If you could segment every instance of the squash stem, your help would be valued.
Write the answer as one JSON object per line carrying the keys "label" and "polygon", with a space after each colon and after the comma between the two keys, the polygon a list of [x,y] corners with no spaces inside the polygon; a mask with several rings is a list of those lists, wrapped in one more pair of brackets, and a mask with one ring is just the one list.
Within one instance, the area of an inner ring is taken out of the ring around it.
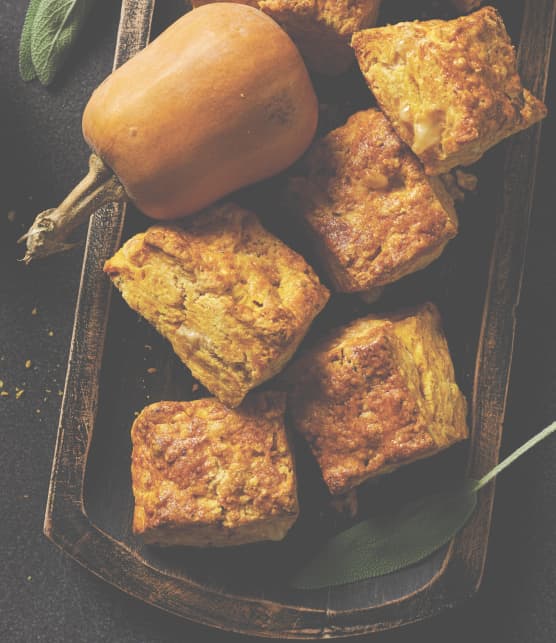
{"label": "squash stem", "polygon": [[28,264],[33,260],[41,258],[73,248],[78,244],[67,241],[73,231],[90,218],[90,216],[104,205],[114,202],[124,202],[127,198],[126,192],[118,179],[114,174],[97,155],[92,154],[89,159],[89,172],[57,208],[46,210],[39,214],[28,231],[19,239],[19,243],[26,242],[27,249],[23,261]]}

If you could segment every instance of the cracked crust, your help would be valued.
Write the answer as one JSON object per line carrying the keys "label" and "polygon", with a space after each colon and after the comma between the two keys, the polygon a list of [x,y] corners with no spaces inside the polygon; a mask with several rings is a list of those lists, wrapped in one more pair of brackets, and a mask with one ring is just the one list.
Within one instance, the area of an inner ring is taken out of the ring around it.
{"label": "cracked crust", "polygon": [[303,175],[290,178],[286,196],[291,208],[304,223],[326,270],[336,290],[344,292],[367,291],[393,282],[428,265],[441,254],[449,240],[456,235],[458,227],[457,216],[450,196],[438,179],[426,175],[419,161],[397,135],[380,110],[370,109],[353,115],[345,125],[333,131],[312,146],[301,167]]}
{"label": "cracked crust", "polygon": [[239,405],[247,392],[278,373],[292,356],[314,318],[326,304],[329,294],[305,260],[262,227],[255,215],[232,204],[226,204],[210,209],[183,228],[172,226],[154,226],[130,239],[105,265],[104,269],[130,306],[149,321],[171,344],[178,357],[188,366],[195,377],[230,408]]}
{"label": "cracked crust", "polygon": [[263,540],[281,540],[296,520],[299,511],[293,458],[284,426],[285,393],[264,392],[250,396],[238,410],[229,410],[214,398],[185,402],[160,402],[146,407],[136,419],[132,428],[132,479],[135,502],[133,532],[141,536],[147,543],[164,545],[220,546],[235,545]]}
{"label": "cracked crust", "polygon": [[412,313],[365,317],[337,330],[294,363],[289,371],[290,390],[288,407],[295,427],[306,439],[321,468],[324,479],[332,494],[342,494],[368,479],[391,471],[403,465],[434,454],[467,437],[466,402],[455,381],[453,367],[441,326],[440,316],[434,305],[429,303]]}
{"label": "cracked crust", "polygon": [[475,162],[490,148],[507,137],[530,126],[546,116],[546,106],[522,86],[517,70],[515,52],[497,9],[488,6],[476,12],[450,21],[437,20],[408,22],[357,32],[351,40],[362,72],[377,101],[399,135],[422,161],[428,175],[439,175],[458,165],[469,165]]}
{"label": "cracked crust", "polygon": [[[354,56],[349,44],[351,36],[358,30],[374,26],[377,20],[382,0],[359,0],[355,2],[348,0],[234,0],[260,9],[279,23],[290,36],[299,49],[307,65],[311,70],[328,75],[336,75],[345,71],[353,64]],[[193,0],[192,5],[196,7],[219,0]]]}

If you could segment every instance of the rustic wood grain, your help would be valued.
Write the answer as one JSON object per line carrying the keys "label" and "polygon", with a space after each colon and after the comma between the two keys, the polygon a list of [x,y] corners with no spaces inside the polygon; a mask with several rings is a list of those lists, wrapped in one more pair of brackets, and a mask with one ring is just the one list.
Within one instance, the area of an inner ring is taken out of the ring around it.
{"label": "rustic wood grain", "polygon": [[[428,617],[471,596],[479,587],[485,560],[495,486],[481,492],[479,506],[470,523],[450,545],[424,563],[384,579],[360,583],[341,590],[305,595],[299,592],[275,596],[265,590],[241,593],[192,576],[171,555],[158,557],[136,543],[126,530],[129,522],[127,514],[123,516],[122,534],[117,539],[92,521],[87,514],[87,505],[95,515],[94,504],[84,502],[84,478],[93,434],[100,428],[96,426],[107,323],[110,307],[110,288],[99,267],[118,247],[125,218],[124,208],[109,207],[96,215],[90,222],[45,520],[45,534],[90,571],[128,593],[169,612],[219,628],[269,637],[308,639],[342,637],[388,629]],[[496,215],[494,239],[473,386],[472,415],[472,437],[468,472],[477,477],[497,463],[515,332],[515,311],[519,301],[540,136],[540,124],[513,138],[506,146],[503,198]],[[518,64],[525,83],[538,96],[544,98],[556,8],[556,0],[529,0],[525,5]],[[115,60],[117,67],[144,46],[148,40],[155,0],[124,0]],[[122,494],[124,504],[130,489],[113,490]]]}

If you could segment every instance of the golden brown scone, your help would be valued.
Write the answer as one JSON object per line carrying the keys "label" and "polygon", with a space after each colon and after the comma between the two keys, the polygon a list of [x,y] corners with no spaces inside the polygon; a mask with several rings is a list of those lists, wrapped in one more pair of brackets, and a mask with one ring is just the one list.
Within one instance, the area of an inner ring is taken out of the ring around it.
{"label": "golden brown scone", "polygon": [[238,410],[229,410],[214,398],[185,402],[160,402],[146,407],[135,420],[131,433],[133,445],[132,462],[132,480],[135,505],[133,520],[133,532],[141,536],[147,543],[163,545],[221,546],[236,545],[264,540],[282,540],[296,519],[299,513],[294,462],[284,426],[285,394],[266,392],[251,395]]}
{"label": "golden brown scone", "polygon": [[305,260],[262,227],[255,215],[232,204],[213,207],[183,227],[157,225],[131,238],[105,265],[104,269],[130,306],[149,321],[171,344],[178,357],[188,366],[195,377],[230,408],[239,405],[247,392],[278,373],[292,356],[314,318],[326,304],[329,294]]}
{"label": "golden brown scone", "polygon": [[455,381],[453,367],[441,326],[440,316],[435,306],[429,303],[414,312],[395,315],[365,317],[337,330],[295,362],[288,371],[290,391],[288,404],[294,426],[307,440],[321,468],[324,479],[332,494],[341,494],[370,478],[393,470],[403,465],[434,454],[458,441],[467,438],[466,402]]}
{"label": "golden brown scone", "polygon": [[497,9],[488,6],[476,12],[450,21],[437,20],[409,22],[357,32],[351,40],[361,69],[380,106],[398,133],[422,161],[428,174],[439,175],[458,165],[469,165],[476,161],[490,148],[503,139],[531,125],[546,115],[545,105],[523,87],[517,71],[515,52]]}
{"label": "golden brown scone", "polygon": [[[358,0],[354,3],[350,0],[232,0],[240,3],[258,7],[282,26],[296,44],[310,69],[326,75],[337,75],[347,70],[355,60],[349,44],[353,32],[373,26],[377,20],[382,0]],[[195,7],[221,0],[193,0],[191,4]]]}
{"label": "golden brown scone", "polygon": [[420,163],[379,110],[371,109],[353,115],[345,124],[315,143],[306,156],[301,167],[303,175],[294,177],[288,182],[287,201],[295,213],[303,220],[320,258],[336,290],[346,292],[369,291],[393,282],[428,265],[441,254],[448,241],[457,234],[458,223],[452,199],[438,178],[427,176]]}

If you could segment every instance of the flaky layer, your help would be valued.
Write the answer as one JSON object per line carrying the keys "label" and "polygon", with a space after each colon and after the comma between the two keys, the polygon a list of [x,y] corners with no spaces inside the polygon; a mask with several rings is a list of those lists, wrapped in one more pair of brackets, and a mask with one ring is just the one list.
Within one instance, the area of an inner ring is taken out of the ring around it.
{"label": "flaky layer", "polygon": [[289,372],[290,390],[289,405],[294,425],[305,437],[320,465],[324,479],[333,495],[343,493],[371,477],[389,472],[402,465],[433,454],[467,437],[466,402],[455,382],[453,367],[436,308],[430,303],[412,314],[385,316],[368,316],[337,330],[293,364]]}
{"label": "flaky layer", "polygon": [[400,136],[422,161],[428,174],[435,175],[443,173],[458,165],[468,165],[476,161],[491,147],[512,134],[528,127],[546,115],[546,106],[523,88],[517,69],[515,52],[500,15],[493,7],[486,7],[476,12],[450,21],[437,20],[408,22],[357,32],[351,40],[361,69],[380,106]]}
{"label": "flaky layer", "polygon": [[305,260],[262,227],[255,215],[231,204],[210,209],[186,227],[156,226],[130,239],[105,265],[105,270],[130,306],[148,320],[171,344],[179,358],[191,369],[192,374],[223,402],[232,407],[239,405],[248,391],[278,373],[293,354],[312,321],[327,302],[329,294]]}
{"label": "flaky layer", "polygon": [[132,478],[135,503],[133,530],[147,542],[168,545],[222,546],[262,540],[279,540],[283,537],[299,515],[294,465],[284,426],[285,395],[268,392],[251,395],[238,410],[229,410],[214,398],[185,402],[162,402],[148,406],[136,419],[132,428]]}
{"label": "flaky layer", "polygon": [[457,234],[457,218],[451,198],[438,179],[427,176],[418,160],[398,136],[382,113],[374,108],[353,115],[345,125],[333,131],[313,145],[302,164],[303,174],[290,179],[286,196],[290,206],[304,222],[326,269],[337,290],[346,292],[365,291],[391,283],[410,273],[425,267],[440,255],[448,241]]}

